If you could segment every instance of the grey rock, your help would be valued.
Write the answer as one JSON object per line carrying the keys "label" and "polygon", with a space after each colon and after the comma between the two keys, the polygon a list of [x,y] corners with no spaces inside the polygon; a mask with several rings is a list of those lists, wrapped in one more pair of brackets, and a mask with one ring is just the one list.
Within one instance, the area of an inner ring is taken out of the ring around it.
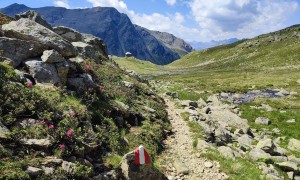
{"label": "grey rock", "polygon": [[297,121],[295,119],[291,119],[286,121],[288,123],[295,123]]}
{"label": "grey rock", "polygon": [[32,119],[28,118],[29,119],[23,119],[19,120],[17,124],[21,126],[23,128],[34,126],[37,122],[37,120],[36,119]]}
{"label": "grey rock", "polygon": [[276,154],[280,156],[284,156],[289,152],[287,150],[281,147],[278,146],[280,145],[276,145],[275,143],[276,147],[274,150],[274,154]]}
{"label": "grey rock", "polygon": [[256,147],[257,149],[261,149],[266,152],[269,153],[273,153],[275,148],[276,148],[276,147],[272,140],[270,139],[264,139],[260,141],[259,141]]}
{"label": "grey rock", "polygon": [[74,163],[66,161],[63,161],[62,164],[62,166],[61,166],[63,170],[67,172],[68,173],[72,174],[74,171],[76,167],[76,165]]}
{"label": "grey rock", "polygon": [[43,170],[39,168],[29,166],[26,171],[30,176],[38,176],[42,174]]}
{"label": "grey rock", "polygon": [[272,155],[271,160],[278,163],[283,162],[289,161],[287,160],[289,159],[285,156],[273,156]]}
{"label": "grey rock", "polygon": [[215,131],[216,142],[219,144],[229,143],[232,142],[232,137],[230,131],[229,131],[226,129],[220,126],[221,127],[218,127]]}
{"label": "grey rock", "polygon": [[10,130],[1,123],[3,122],[0,122],[0,138],[2,139],[6,139],[9,134],[10,134]]}
{"label": "grey rock", "polygon": [[63,160],[58,158],[54,158],[50,157],[51,158],[46,158],[46,161],[42,163],[44,164],[42,165],[49,166],[58,166],[62,164],[63,162]]}
{"label": "grey rock", "polygon": [[[2,37],[0,37],[0,49],[3,51],[0,51],[0,56],[5,59],[3,60],[2,61],[8,61],[8,64],[12,66],[12,67],[16,67],[20,65],[22,61],[23,61],[31,57],[34,57],[42,55],[43,51],[48,47],[44,45],[35,41],[29,40],[24,40],[12,38]],[[1,61],[1,57],[0,60]]]}
{"label": "grey rock", "polygon": [[265,177],[266,180],[280,180],[283,179],[279,177],[271,174],[267,174]]}
{"label": "grey rock", "polygon": [[218,150],[221,154],[223,156],[226,158],[230,159],[234,159],[235,158],[235,154],[233,150],[229,147],[225,146],[220,146],[222,147],[218,147]]}
{"label": "grey rock", "polygon": [[297,171],[298,169],[298,168],[296,163],[287,161],[287,162],[276,163],[276,165],[284,171]]}
{"label": "grey rock", "polygon": [[198,103],[198,107],[201,107],[199,108],[207,106],[207,103],[201,98],[196,102]]}
{"label": "grey rock", "polygon": [[65,58],[55,50],[47,50],[45,51],[44,51],[42,56],[41,57],[42,61],[46,63],[57,63],[64,62],[65,60]]}
{"label": "grey rock", "polygon": [[67,86],[69,89],[76,90],[82,92],[87,90],[86,84],[84,82],[84,78],[77,77],[75,78],[67,78]]}
{"label": "grey rock", "polygon": [[52,26],[45,20],[35,11],[30,10],[26,12],[23,12],[25,13],[15,15],[15,19],[18,20],[22,18],[26,18],[36,22],[37,23],[47,28],[52,30]]}
{"label": "grey rock", "polygon": [[214,165],[210,162],[208,161],[207,160],[204,164],[205,167],[208,168],[212,168],[213,166]]}
{"label": "grey rock", "polygon": [[168,92],[165,94],[175,99],[178,98],[178,92]]}
{"label": "grey rock", "polygon": [[147,106],[144,106],[144,108],[147,112],[154,113],[157,111],[155,110],[154,109]]}
{"label": "grey rock", "polygon": [[66,84],[68,79],[67,79],[70,67],[68,62],[67,61],[63,61],[65,62],[57,63],[55,65],[56,69],[59,77],[60,79],[61,84],[64,85]]}
{"label": "grey rock", "polygon": [[240,143],[238,144],[249,146],[247,147],[251,147],[252,143],[251,137],[250,139],[249,136],[246,134],[243,135],[236,140]]}
{"label": "grey rock", "polygon": [[260,149],[252,149],[249,153],[249,155],[252,159],[257,160],[263,159],[264,160],[269,160],[271,157],[271,155],[267,153]]}
{"label": "grey rock", "polygon": [[97,48],[96,48],[93,46],[83,42],[72,42],[72,44],[82,56],[96,60],[96,62],[99,62],[100,61],[99,57],[100,53]]}
{"label": "grey rock", "polygon": [[263,169],[262,174],[266,174],[267,175],[268,174],[273,176],[278,177],[280,176],[279,172],[271,165],[270,167],[263,167]]}
{"label": "grey rock", "polygon": [[274,95],[281,97],[282,97],[290,95],[290,92],[289,92],[285,90],[281,90]]}
{"label": "grey rock", "polygon": [[50,175],[54,173],[55,169],[51,167],[47,167],[43,166],[42,168],[44,172],[46,175]]}
{"label": "grey rock", "polygon": [[290,139],[288,145],[288,149],[295,151],[300,151],[300,141],[296,139]]}
{"label": "grey rock", "polygon": [[126,179],[139,180],[139,179],[148,180],[158,179],[163,180],[167,180],[167,177],[162,173],[153,167],[152,163],[139,166],[135,165],[135,156],[134,152],[131,152],[123,156],[123,158],[118,169],[118,172],[120,172],[120,175]]}
{"label": "grey rock", "polygon": [[47,148],[52,145],[51,141],[47,139],[21,139],[20,142],[25,145],[34,146],[42,148]]}
{"label": "grey rock", "polygon": [[287,174],[290,179],[294,179],[294,172],[287,172]]}
{"label": "grey rock", "polygon": [[255,121],[255,124],[263,124],[267,125],[271,124],[271,120],[267,118],[262,117],[258,117]]}
{"label": "grey rock", "polygon": [[35,41],[42,44],[43,45],[56,50],[65,57],[76,57],[78,53],[76,49],[67,41],[60,36],[49,29],[35,22],[28,19],[21,18],[21,19],[17,21],[13,21],[8,24],[3,25],[2,28],[4,35],[8,37],[21,39],[22,40],[27,40]]}
{"label": "grey rock", "polygon": [[130,82],[124,81],[121,82],[123,83],[125,87],[129,88],[133,88],[134,86],[134,84]]}
{"label": "grey rock", "polygon": [[300,158],[298,158],[294,156],[288,156],[288,161],[293,162],[299,164],[300,164]]}
{"label": "grey rock", "polygon": [[67,40],[71,42],[78,42],[83,40],[82,34],[77,31],[71,28],[70,28],[63,26],[55,26],[57,27],[53,27],[53,31]]}
{"label": "grey rock", "polygon": [[184,164],[181,162],[177,160],[175,162],[174,160],[173,166],[175,167],[177,174],[181,174],[188,175],[190,171],[188,167]]}
{"label": "grey rock", "polygon": [[24,64],[29,68],[31,74],[37,83],[45,83],[60,84],[61,82],[54,64],[45,63],[41,61],[31,59]]}
{"label": "grey rock", "polygon": [[196,108],[198,108],[198,103],[193,101],[191,101],[190,103],[189,101],[189,106]]}
{"label": "grey rock", "polygon": [[210,147],[211,145],[205,141],[201,139],[198,139],[197,142],[197,149],[201,150],[205,150],[205,149]]}

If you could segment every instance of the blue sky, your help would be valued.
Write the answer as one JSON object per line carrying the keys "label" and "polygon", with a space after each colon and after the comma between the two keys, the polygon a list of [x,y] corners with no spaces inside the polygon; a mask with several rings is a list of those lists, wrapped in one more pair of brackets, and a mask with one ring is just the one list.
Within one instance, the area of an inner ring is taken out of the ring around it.
{"label": "blue sky", "polygon": [[114,7],[123,13],[125,13],[129,16],[133,23],[143,26],[152,30],[162,31],[171,33],[187,41],[200,41],[221,40],[231,38],[250,38],[260,34],[266,33],[284,28],[291,25],[300,24],[300,0],[25,0],[6,0],[0,2],[0,7],[5,7],[13,3],[17,3],[24,4],[30,7],[59,6],[73,9],[78,8],[88,8],[97,6],[110,7]]}

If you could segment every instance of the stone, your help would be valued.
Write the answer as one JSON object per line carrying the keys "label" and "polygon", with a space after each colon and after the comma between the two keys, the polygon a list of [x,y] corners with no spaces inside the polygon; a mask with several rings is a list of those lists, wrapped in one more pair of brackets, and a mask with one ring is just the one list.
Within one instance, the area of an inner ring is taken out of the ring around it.
{"label": "stone", "polygon": [[151,113],[155,113],[157,111],[147,106],[143,106],[145,110]]}
{"label": "stone", "polygon": [[280,156],[284,156],[289,152],[287,150],[283,148],[278,146],[277,144],[276,147],[274,150],[274,154],[276,154]]}
{"label": "stone", "polygon": [[276,165],[284,171],[296,171],[298,170],[297,163],[292,162],[288,161],[287,162],[275,163]]}
{"label": "stone", "polygon": [[79,92],[83,92],[87,90],[86,84],[84,83],[84,79],[80,77],[76,77],[72,78],[67,78],[67,85],[68,89],[79,91]]}
{"label": "stone", "polygon": [[273,109],[271,106],[264,104],[262,104],[261,107],[267,111],[269,112],[274,110]]}
{"label": "stone", "polygon": [[178,92],[168,92],[165,94],[175,99],[176,99],[180,96],[178,96]]}
{"label": "stone", "polygon": [[36,57],[42,55],[44,50],[48,47],[38,42],[30,40],[24,40],[12,38],[2,37],[0,37],[0,49],[3,51],[0,51],[0,57],[1,55],[0,61],[6,61],[6,63],[15,68],[21,64],[21,62],[27,59],[32,57]]}
{"label": "stone", "polygon": [[43,165],[48,166],[57,166],[62,164],[63,162],[63,160],[58,158],[51,157],[47,158],[44,159],[48,159],[44,162],[43,161]]}
{"label": "stone", "polygon": [[288,146],[288,149],[295,151],[300,151],[300,141],[296,139],[290,139],[287,148]]}
{"label": "stone", "polygon": [[78,42],[83,40],[82,34],[77,31],[71,28],[63,26],[55,26],[57,27],[53,27],[53,31],[67,40],[71,42]]}
{"label": "stone", "polygon": [[271,124],[271,120],[267,118],[262,117],[258,117],[257,119],[256,117],[255,124],[263,124],[267,125]]}
{"label": "stone", "polygon": [[213,166],[214,165],[210,162],[208,161],[207,160],[204,164],[205,167],[208,168],[212,168]]}
{"label": "stone", "polygon": [[198,107],[203,108],[201,107],[206,107],[207,105],[207,103],[201,98],[196,102],[198,103]]}
{"label": "stone", "polygon": [[208,143],[205,141],[201,139],[198,139],[197,142],[197,149],[201,150],[205,150],[206,148],[210,147],[209,143]]}
{"label": "stone", "polygon": [[45,51],[44,51],[42,56],[41,57],[42,61],[46,63],[55,63],[64,62],[65,60],[65,58],[55,50],[47,50]]}
{"label": "stone", "polygon": [[130,82],[124,81],[121,82],[123,83],[125,87],[129,88],[133,88],[134,86],[134,84]]}
{"label": "stone", "polygon": [[88,44],[93,46],[96,50],[96,52],[100,52],[100,54],[101,54],[106,58],[108,58],[108,56],[106,52],[106,46],[103,40],[98,37],[94,36],[90,34],[84,34],[83,32],[82,36],[83,38],[83,42],[87,43]]}
{"label": "stone", "polygon": [[47,148],[52,145],[51,141],[47,139],[21,139],[20,142],[25,145],[34,146],[42,148]]}
{"label": "stone", "polygon": [[230,131],[229,131],[226,129],[220,126],[215,130],[215,134],[214,134],[216,139],[217,140],[215,140],[217,144],[221,145],[232,142],[232,137]]}
{"label": "stone", "polygon": [[221,154],[223,156],[226,158],[230,159],[234,159],[235,158],[235,154],[233,150],[229,147],[225,146],[221,146],[217,148],[219,149],[218,150]]}
{"label": "stone", "polygon": [[0,139],[6,139],[9,134],[10,134],[10,131],[5,125],[4,126],[0,120]]}
{"label": "stone", "polygon": [[247,133],[249,129],[249,127],[247,119],[243,119],[241,118],[236,114],[227,109],[222,109],[224,110],[212,110],[211,114],[209,115],[210,119],[212,119],[216,122],[222,122],[222,123],[227,125],[227,126],[236,128],[237,129],[241,129],[245,132],[243,133]]}
{"label": "stone", "polygon": [[143,165],[135,165],[135,156],[134,152],[127,153],[129,154],[124,155],[120,164],[120,165],[117,170],[119,173],[123,178],[118,178],[120,179],[124,179],[141,180],[139,179],[147,180],[151,180],[155,179],[160,180],[168,180],[168,179],[164,174],[160,172],[155,168],[153,167],[152,163]]}
{"label": "stone", "polygon": [[294,179],[294,172],[290,171],[292,172],[287,172],[287,174],[290,179]]}
{"label": "stone", "polygon": [[295,163],[300,164],[300,158],[298,158],[294,156],[288,156],[288,161],[294,162]]}
{"label": "stone", "polygon": [[261,149],[266,152],[269,153],[273,153],[275,148],[276,148],[276,147],[272,140],[270,139],[264,139],[260,141],[259,141],[256,147],[257,149]]}
{"label": "stone", "polygon": [[252,141],[247,134],[245,134],[243,135],[236,140],[240,143],[238,144],[249,146],[247,147],[251,147],[252,143]]}
{"label": "stone", "polygon": [[67,172],[68,173],[72,174],[76,167],[76,164],[71,162],[65,161],[63,161],[62,166],[61,166],[63,170]]}
{"label": "stone", "polygon": [[175,167],[177,174],[181,174],[188,175],[190,171],[188,167],[184,164],[181,162],[177,160],[175,162],[174,160],[173,166]]}
{"label": "stone", "polygon": [[52,26],[45,20],[35,11],[31,10],[25,12],[24,13],[15,15],[15,19],[18,20],[22,18],[26,18],[36,22],[37,23],[51,30],[52,30]]}
{"label": "stone", "polygon": [[26,60],[25,64],[29,69],[30,73],[33,77],[37,83],[45,83],[60,84],[61,82],[54,64],[45,63],[41,61],[35,59],[31,59],[27,61]]}
{"label": "stone", "polygon": [[182,101],[181,102],[181,106],[184,107],[189,107],[190,105],[188,104],[192,101],[188,100],[184,100]]}
{"label": "stone", "polygon": [[273,167],[275,166],[270,165],[270,167],[263,167],[262,170],[262,174],[266,174],[267,176],[267,174],[272,175],[276,177],[279,177],[280,175],[278,171]]}
{"label": "stone", "polygon": [[69,63],[67,61],[63,61],[65,62],[57,63],[55,65],[56,69],[62,85],[66,85],[68,80],[68,75],[70,68]]}
{"label": "stone", "polygon": [[262,179],[271,180],[280,180],[283,179],[277,176],[275,176],[271,174],[267,174],[264,179],[263,177]]}
{"label": "stone", "polygon": [[297,121],[295,119],[291,119],[286,121],[288,123],[295,123]]}
{"label": "stone", "polygon": [[287,91],[283,89],[278,92],[274,94],[277,95],[275,96],[282,97],[290,95],[291,94]]}
{"label": "stone", "polygon": [[42,169],[34,167],[29,166],[26,171],[30,176],[36,176],[34,177],[41,175],[43,171]]}
{"label": "stone", "polygon": [[21,126],[23,128],[31,127],[35,125],[37,122],[37,121],[38,120],[29,118],[27,119],[22,119],[17,122],[17,124]]}
{"label": "stone", "polygon": [[54,173],[55,169],[51,167],[47,167],[43,166],[42,168],[44,172],[46,175],[50,175]]}
{"label": "stone", "polygon": [[22,40],[31,41],[35,41],[49,48],[46,49],[54,49],[58,51],[64,58],[76,57],[78,53],[76,49],[72,45],[72,44],[65,40],[65,39],[49,29],[31,20],[22,18],[17,21],[13,21],[8,24],[6,24],[2,25],[2,30],[4,34],[4,36],[13,38],[17,38]]}
{"label": "stone", "polygon": [[198,103],[193,101],[191,101],[190,103],[189,101],[189,106],[196,108],[198,108]]}
{"label": "stone", "polygon": [[283,162],[289,161],[287,160],[289,159],[285,156],[273,156],[272,155],[271,160],[278,163]]}
{"label": "stone", "polygon": [[267,153],[260,149],[252,149],[249,153],[249,155],[252,159],[257,160],[264,160],[266,161],[270,159],[271,157],[271,155]]}
{"label": "stone", "polygon": [[115,102],[118,107],[125,111],[128,111],[129,110],[129,106],[125,104],[122,102],[116,100]]}

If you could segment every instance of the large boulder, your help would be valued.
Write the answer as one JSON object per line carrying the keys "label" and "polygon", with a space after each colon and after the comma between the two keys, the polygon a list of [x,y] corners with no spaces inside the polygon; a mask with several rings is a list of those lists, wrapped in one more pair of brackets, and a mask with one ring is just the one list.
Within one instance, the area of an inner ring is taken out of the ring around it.
{"label": "large boulder", "polygon": [[16,67],[20,65],[22,61],[27,59],[31,57],[34,57],[42,55],[44,50],[47,49],[47,46],[35,41],[29,40],[22,40],[13,38],[1,37],[0,38],[0,56],[4,57],[8,60],[8,64],[9,64],[14,67]]}
{"label": "large boulder", "polygon": [[258,149],[260,149],[268,153],[272,153],[271,154],[275,151],[274,150],[276,147],[272,140],[270,139],[265,139],[260,141],[259,141],[256,147]]}
{"label": "large boulder", "polygon": [[48,63],[57,63],[64,62],[65,60],[65,58],[55,50],[47,50],[45,51],[44,51],[42,56],[41,57],[42,61]]}
{"label": "large boulder", "polygon": [[109,58],[108,57],[106,49],[106,46],[103,40],[98,37],[94,36],[90,34],[82,34],[83,39],[83,43],[84,42],[95,47],[105,58]]}
{"label": "large boulder", "polygon": [[300,141],[296,139],[291,139],[289,140],[288,149],[295,151],[300,151]]}
{"label": "large boulder", "polygon": [[15,15],[15,19],[18,20],[22,18],[27,18],[38,23],[39,24],[47,28],[52,30],[52,26],[39,15],[36,11],[30,10],[26,12],[23,12],[25,13]]}
{"label": "large boulder", "polygon": [[240,118],[239,116],[227,109],[222,109],[224,110],[212,110],[210,115],[209,113],[210,120],[211,119],[217,122],[221,122],[228,125],[229,126],[238,129],[242,129],[246,134],[249,129],[248,121],[245,119]]}
{"label": "large boulder", "polygon": [[41,61],[35,60],[32,60],[25,62],[25,64],[29,69],[30,73],[33,77],[37,83],[45,83],[60,84],[61,82],[54,64],[45,63]]}
{"label": "large boulder", "polygon": [[70,28],[63,26],[58,26],[53,28],[53,31],[61,36],[67,40],[71,42],[78,42],[83,40],[82,34],[77,31],[71,28]]}
{"label": "large boulder", "polygon": [[17,38],[17,39],[37,41],[39,43],[48,47],[48,49],[54,49],[56,50],[66,58],[73,57],[77,56],[78,53],[76,49],[67,41],[65,39],[49,29],[29,19],[26,19],[22,18],[17,21],[13,21],[8,24],[3,25],[2,28],[3,32],[6,37]]}
{"label": "large boulder", "polygon": [[50,146],[52,146],[52,142],[50,140],[46,139],[22,139],[20,140],[21,144],[22,144],[35,147],[42,148],[46,149],[47,148]]}
{"label": "large boulder", "polygon": [[136,165],[135,162],[135,156],[134,152],[130,152],[124,156],[118,169],[120,175],[126,179],[137,180],[142,180],[140,179],[147,180],[168,180],[168,178],[162,173],[156,169],[155,169],[151,163],[150,164],[142,165]]}
{"label": "large boulder", "polygon": [[263,160],[267,161],[270,160],[271,156],[271,155],[267,153],[260,149],[252,149],[249,153],[249,155],[252,159],[257,160]]}

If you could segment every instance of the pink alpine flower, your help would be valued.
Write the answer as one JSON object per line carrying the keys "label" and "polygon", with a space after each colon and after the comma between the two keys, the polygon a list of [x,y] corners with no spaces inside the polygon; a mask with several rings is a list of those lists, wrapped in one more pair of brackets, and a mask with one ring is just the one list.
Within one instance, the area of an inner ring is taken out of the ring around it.
{"label": "pink alpine flower", "polygon": [[54,129],[56,127],[52,124],[50,124],[49,127],[50,129]]}
{"label": "pink alpine flower", "polygon": [[66,134],[67,134],[68,137],[71,137],[73,134],[73,130],[69,129],[71,130],[68,130]]}
{"label": "pink alpine flower", "polygon": [[75,111],[71,111],[71,113],[70,113],[72,117],[76,117],[77,113]]}
{"label": "pink alpine flower", "polygon": [[33,83],[31,82],[27,82],[27,87],[32,88],[33,87]]}
{"label": "pink alpine flower", "polygon": [[65,149],[65,145],[63,144],[61,144],[59,145],[60,149]]}
{"label": "pink alpine flower", "polygon": [[48,124],[48,121],[46,120],[41,120],[40,123],[41,124],[43,125]]}
{"label": "pink alpine flower", "polygon": [[92,70],[92,66],[90,65],[86,65],[85,69],[86,67],[86,70],[91,71]]}

